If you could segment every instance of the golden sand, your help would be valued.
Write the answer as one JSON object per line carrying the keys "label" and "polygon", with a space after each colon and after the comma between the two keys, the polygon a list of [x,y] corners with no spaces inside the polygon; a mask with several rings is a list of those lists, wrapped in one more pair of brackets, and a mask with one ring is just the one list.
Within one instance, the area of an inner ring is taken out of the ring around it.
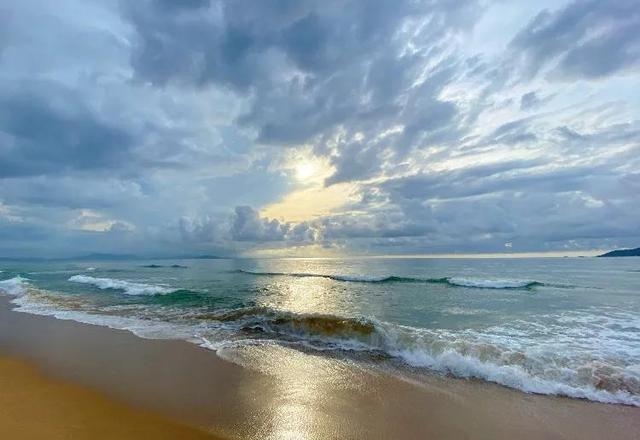
{"label": "golden sand", "polygon": [[149,412],[133,408],[107,398],[95,391],[72,384],[50,379],[43,375],[28,363],[10,358],[0,357],[0,438],[16,440],[27,439],[92,439],[96,440],[109,439],[214,439],[209,434],[174,422]]}

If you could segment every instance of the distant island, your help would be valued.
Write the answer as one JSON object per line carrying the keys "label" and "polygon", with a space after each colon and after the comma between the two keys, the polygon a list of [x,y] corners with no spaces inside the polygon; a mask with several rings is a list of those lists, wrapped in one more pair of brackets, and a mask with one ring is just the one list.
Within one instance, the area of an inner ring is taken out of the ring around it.
{"label": "distant island", "polygon": [[640,256],[640,246],[639,248],[629,249],[624,249],[614,250],[601,255],[598,255],[598,257],[623,257],[636,256]]}

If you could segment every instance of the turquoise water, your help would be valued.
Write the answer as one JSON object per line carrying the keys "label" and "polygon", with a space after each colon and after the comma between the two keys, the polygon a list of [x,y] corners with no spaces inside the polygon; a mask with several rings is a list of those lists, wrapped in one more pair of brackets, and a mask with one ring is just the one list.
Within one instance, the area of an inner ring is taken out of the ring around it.
{"label": "turquoise water", "polygon": [[374,369],[378,364],[399,373],[438,374],[486,380],[528,392],[559,395],[640,406],[640,258],[468,259],[409,259],[353,258],[345,259],[260,259],[156,261],[0,263],[0,287],[13,301],[20,311],[127,329],[142,337],[182,339],[210,348],[225,357],[235,349],[252,345],[284,345],[304,352],[344,358]]}

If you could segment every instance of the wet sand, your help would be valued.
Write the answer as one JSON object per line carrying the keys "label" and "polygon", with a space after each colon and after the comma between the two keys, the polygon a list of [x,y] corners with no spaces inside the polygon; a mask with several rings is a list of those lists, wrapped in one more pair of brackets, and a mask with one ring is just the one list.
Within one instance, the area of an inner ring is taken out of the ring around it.
{"label": "wet sand", "polygon": [[513,439],[640,439],[640,408],[600,404],[572,399],[532,395],[481,382],[434,377],[417,384],[379,372],[366,371],[352,363],[277,347],[252,347],[223,354],[250,368],[244,368],[220,358],[210,351],[185,342],[141,339],[128,332],[10,311],[7,298],[0,298],[0,354],[21,359],[36,367],[48,377],[71,383],[129,407],[141,408],[230,439]]}

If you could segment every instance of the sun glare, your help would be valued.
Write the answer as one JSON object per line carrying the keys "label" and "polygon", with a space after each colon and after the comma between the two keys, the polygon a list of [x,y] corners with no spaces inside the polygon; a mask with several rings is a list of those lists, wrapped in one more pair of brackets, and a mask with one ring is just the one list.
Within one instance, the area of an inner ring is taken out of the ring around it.
{"label": "sun glare", "polygon": [[295,166],[295,175],[298,180],[306,180],[313,176],[317,172],[317,167],[313,162],[301,162]]}

